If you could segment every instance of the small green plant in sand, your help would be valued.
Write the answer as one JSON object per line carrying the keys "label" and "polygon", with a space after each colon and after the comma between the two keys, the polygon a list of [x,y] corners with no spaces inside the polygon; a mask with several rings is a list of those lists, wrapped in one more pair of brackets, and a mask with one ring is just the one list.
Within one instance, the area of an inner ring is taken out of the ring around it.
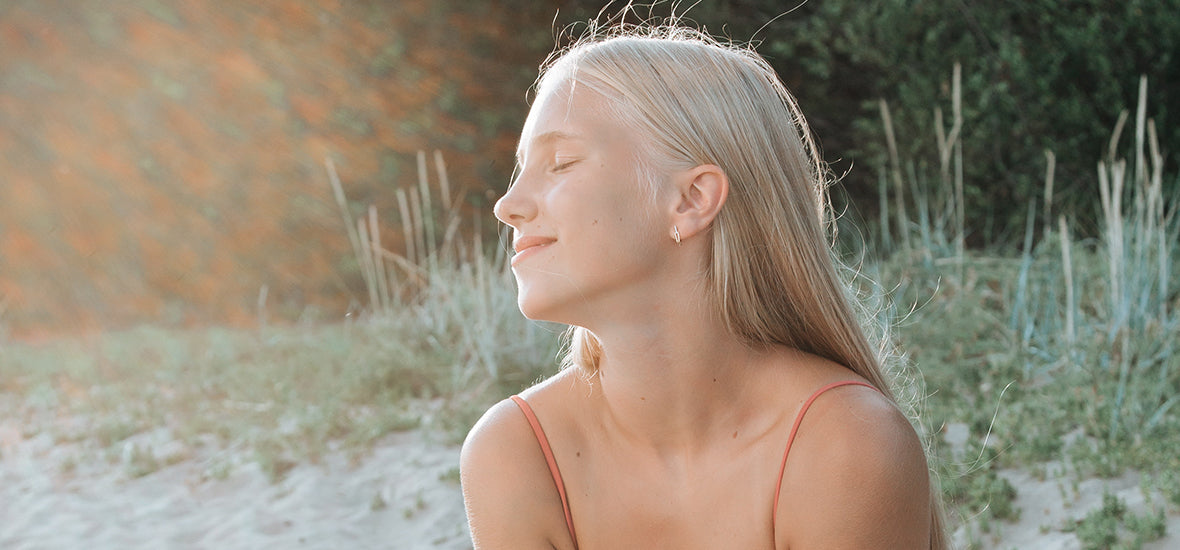
{"label": "small green plant in sand", "polygon": [[375,493],[370,503],[370,511],[379,511],[387,508],[388,504],[381,492]]}
{"label": "small green plant in sand", "polygon": [[152,448],[148,446],[142,446],[138,444],[132,444],[126,454],[125,459],[127,472],[130,477],[135,478],[146,476],[159,470],[161,466],[161,462],[156,456]]}
{"label": "small green plant in sand", "polygon": [[419,490],[415,495],[412,503],[403,508],[403,515],[405,519],[412,519],[417,513],[426,509],[427,505],[421,490]]}
{"label": "small green plant in sand", "polygon": [[1104,493],[1102,507],[1091,512],[1072,527],[1085,550],[1117,549],[1122,550],[1138,550],[1145,543],[1160,539],[1165,535],[1165,518],[1162,510],[1155,513],[1135,514],[1128,511],[1124,501],[1112,493]]}
{"label": "small green plant in sand", "polygon": [[460,481],[460,471],[458,467],[451,468],[439,475],[439,480],[455,485],[459,485]]}
{"label": "small green plant in sand", "polygon": [[994,467],[981,467],[970,471],[969,475],[945,478],[942,487],[945,498],[957,503],[970,503],[974,511],[974,519],[985,533],[991,530],[991,521],[1013,521],[1019,518],[1021,511],[1015,507],[1016,490],[1008,480],[1000,476]]}

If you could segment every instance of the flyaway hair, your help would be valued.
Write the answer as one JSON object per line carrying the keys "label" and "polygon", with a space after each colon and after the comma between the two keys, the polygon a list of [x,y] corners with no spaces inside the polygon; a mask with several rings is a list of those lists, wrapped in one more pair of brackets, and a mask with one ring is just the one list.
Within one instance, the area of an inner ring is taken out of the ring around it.
{"label": "flyaway hair", "polygon": [[[615,115],[636,129],[642,137],[640,180],[654,189],[663,183],[662,175],[704,164],[716,165],[726,173],[730,183],[729,197],[711,227],[712,253],[702,280],[707,302],[724,321],[729,331],[753,348],[784,345],[834,361],[861,375],[892,399],[894,394],[882,367],[883,348],[870,343],[832,245],[833,218],[826,192],[832,178],[796,101],[767,62],[751,48],[724,43],[675,21],[665,25],[616,25],[603,29],[591,25],[590,32],[544,64],[537,88],[561,85],[585,86],[607,98]],[[594,376],[604,349],[588,329],[572,327],[563,366]],[[932,549],[946,546],[937,494],[932,488]]]}

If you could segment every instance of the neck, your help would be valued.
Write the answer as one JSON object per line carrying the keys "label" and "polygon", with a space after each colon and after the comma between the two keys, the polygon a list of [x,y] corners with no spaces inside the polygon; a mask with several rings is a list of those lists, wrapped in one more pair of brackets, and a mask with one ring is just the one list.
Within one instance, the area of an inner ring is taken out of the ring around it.
{"label": "neck", "polygon": [[690,307],[648,315],[631,322],[613,322],[607,327],[593,331],[605,348],[596,382],[607,410],[604,421],[612,424],[622,436],[638,444],[651,447],[660,455],[691,453],[706,448],[719,437],[733,438],[743,426],[748,426],[759,408],[751,405],[760,402],[752,395],[758,388],[756,373],[767,361],[768,352],[752,349],[730,335],[718,315],[711,315],[697,307]]}

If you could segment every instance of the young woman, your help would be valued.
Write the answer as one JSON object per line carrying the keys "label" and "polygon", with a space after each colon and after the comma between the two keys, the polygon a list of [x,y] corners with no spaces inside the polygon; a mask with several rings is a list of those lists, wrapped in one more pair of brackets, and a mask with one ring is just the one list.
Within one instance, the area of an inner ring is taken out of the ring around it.
{"label": "young woman", "polygon": [[476,549],[744,549],[941,548],[945,544],[922,445],[914,429],[893,400],[878,357],[859,324],[829,248],[825,170],[795,102],[768,64],[751,50],[725,45],[690,28],[622,28],[580,42],[546,66],[520,140],[517,177],[495,208],[497,218],[514,229],[512,268],[517,279],[519,308],[528,317],[572,326],[566,367],[555,376],[491,408],[471,431],[461,453],[462,482],[471,532]]}

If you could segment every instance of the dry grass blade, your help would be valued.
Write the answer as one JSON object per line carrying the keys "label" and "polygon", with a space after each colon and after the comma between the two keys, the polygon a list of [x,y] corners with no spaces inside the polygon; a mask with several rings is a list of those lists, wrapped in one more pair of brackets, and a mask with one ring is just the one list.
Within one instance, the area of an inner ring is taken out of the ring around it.
{"label": "dry grass blade", "polygon": [[365,248],[362,244],[354,222],[348,208],[347,201],[333,161],[329,158],[325,158],[325,165],[336,202],[340,210],[349,240],[367,287],[371,287],[373,283],[369,278],[369,273],[364,267]]}
{"label": "dry grass blade", "polygon": [[[952,125],[949,132],[944,130],[941,107],[934,107],[935,119],[936,141],[939,156],[940,176],[947,202],[947,210],[954,216],[956,229],[955,238],[956,256],[962,261],[965,241],[964,199],[962,175],[962,141],[960,137],[963,123],[961,93],[961,64],[956,62],[953,67],[952,80]],[[955,169],[953,178],[951,173],[952,161]]]}
{"label": "dry grass blade", "polygon": [[375,308],[379,307],[380,301],[376,283],[376,270],[372,250],[373,250],[364,218],[357,220],[357,231],[361,244],[362,252],[359,258],[360,262],[360,266],[365,279],[370,302],[369,303],[371,308]]}
{"label": "dry grass blade", "polygon": [[1046,169],[1044,188],[1043,209],[1043,221],[1046,238],[1051,230],[1052,225],[1051,220],[1054,185],[1056,158],[1054,152],[1046,149],[1045,154],[1047,164]]}
{"label": "dry grass blade", "polygon": [[448,210],[455,208],[455,203],[452,202],[451,197],[450,185],[445,163],[441,151],[435,150],[433,155],[435,164],[436,171],[438,175],[442,201],[444,206]]}
{"label": "dry grass blade", "polygon": [[1145,176],[1146,160],[1144,154],[1146,123],[1147,85],[1148,84],[1146,74],[1140,77],[1138,99],[1136,113],[1135,144],[1135,168],[1134,181],[1145,181]]}
{"label": "dry grass blade", "polygon": [[890,160],[891,172],[893,180],[895,195],[894,193],[897,220],[904,250],[908,251],[911,247],[909,238],[908,221],[904,197],[904,186],[901,174],[901,166],[891,116],[887,102],[883,98],[879,100],[880,115],[883,121]]}
{"label": "dry grass blade", "polygon": [[1107,159],[1113,161],[1117,156],[1117,145],[1119,141],[1129,113],[1127,110],[1122,110],[1117,120],[1108,145]]}
{"label": "dry grass blade", "polygon": [[884,250],[892,250],[892,240],[889,221],[888,186],[886,175],[884,169],[879,169],[878,175],[879,220],[881,232],[881,243]]}
{"label": "dry grass blade", "polygon": [[382,312],[388,313],[391,308],[391,296],[388,278],[385,267],[385,263],[380,257],[379,253],[382,249],[376,205],[369,205],[369,212],[370,252],[371,262],[374,268],[373,278],[376,283],[378,300],[374,307],[379,307]]}
{"label": "dry grass blade", "polygon": [[260,288],[259,294],[256,305],[257,309],[258,323],[259,330],[261,333],[265,333],[268,323],[268,314],[266,304],[269,291],[269,288],[267,284],[263,284]]}
{"label": "dry grass blade", "polygon": [[406,193],[404,189],[399,188],[396,192],[396,198],[402,224],[403,238],[406,248],[406,257],[416,262],[418,258],[416,248],[416,240],[414,237],[412,217]]}
{"label": "dry grass blade", "polygon": [[423,218],[422,201],[420,193],[417,189],[411,188],[409,194],[409,199],[413,230],[411,234],[417,242],[417,250],[418,254],[414,261],[420,265],[426,265],[429,257],[431,257],[431,251],[432,247],[428,248],[426,231],[427,223]]}
{"label": "dry grass blade", "polygon": [[[460,216],[462,200],[466,195],[466,190],[462,188],[452,201],[449,179],[447,173],[446,164],[440,151],[435,151],[434,158],[445,209],[446,228],[440,248],[444,254],[450,254],[454,260],[464,257],[460,242],[456,239],[461,222]],[[481,235],[477,228],[475,235]]]}
{"label": "dry grass blade", "polygon": [[376,251],[383,259],[393,262],[397,266],[401,268],[407,276],[411,278],[412,282],[420,287],[428,284],[430,276],[428,272],[423,268],[415,264],[406,257],[383,248]]}
{"label": "dry grass blade", "polygon": [[965,236],[965,200],[963,174],[963,160],[962,141],[957,136],[962,127],[961,72],[961,64],[956,62],[953,69],[952,90],[952,104],[956,137],[954,141],[955,155],[955,178],[956,233],[955,242],[956,254],[959,260],[959,280],[963,280],[964,272]]}
{"label": "dry grass blade", "polygon": [[418,151],[417,160],[419,183],[419,198],[421,202],[421,209],[417,216],[420,226],[424,231],[424,236],[428,261],[433,261],[437,254],[432,201],[427,171],[425,151]]}
{"label": "dry grass blade", "polygon": [[1062,264],[1065,284],[1066,296],[1065,312],[1066,316],[1065,335],[1067,344],[1072,351],[1075,341],[1075,319],[1074,312],[1075,308],[1073,270],[1073,263],[1071,257],[1071,241],[1068,227],[1065,216],[1059,216],[1058,221],[1058,226],[1061,242]]}

